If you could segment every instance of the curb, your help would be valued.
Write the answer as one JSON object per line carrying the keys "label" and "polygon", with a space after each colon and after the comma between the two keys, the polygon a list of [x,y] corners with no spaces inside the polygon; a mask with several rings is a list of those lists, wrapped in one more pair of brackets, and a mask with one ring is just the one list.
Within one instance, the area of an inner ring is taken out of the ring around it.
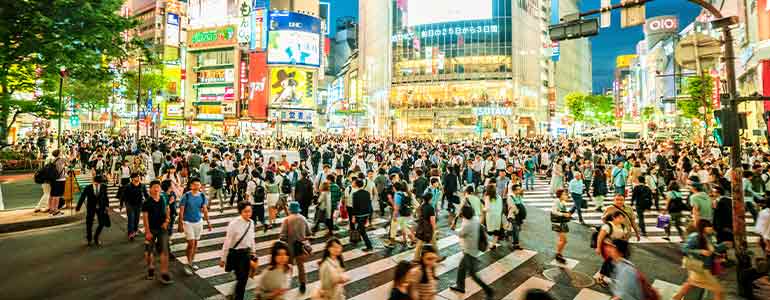
{"label": "curb", "polygon": [[86,217],[84,212],[80,212],[73,215],[60,217],[55,217],[37,220],[13,223],[0,224],[0,234],[16,232],[49,227],[67,224],[77,222],[82,220]]}

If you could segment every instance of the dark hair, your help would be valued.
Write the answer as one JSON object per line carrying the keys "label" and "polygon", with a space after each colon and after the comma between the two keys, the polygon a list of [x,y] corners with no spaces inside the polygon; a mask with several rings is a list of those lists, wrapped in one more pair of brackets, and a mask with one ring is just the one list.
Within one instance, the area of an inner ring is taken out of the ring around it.
{"label": "dark hair", "polygon": [[363,180],[359,179],[357,179],[353,182],[355,182],[355,186],[359,188],[362,188],[364,184],[363,185]]}
{"label": "dark hair", "polygon": [[427,273],[425,264],[423,259],[427,253],[433,253],[438,255],[438,250],[431,244],[424,244],[421,252],[421,256],[418,262],[421,268],[422,272],[422,276],[420,282],[424,284],[429,282],[428,274]]}
{"label": "dark hair", "polygon": [[172,181],[168,179],[161,181],[161,190],[165,192],[167,192],[170,188],[172,185]]}
{"label": "dark hair", "polygon": [[137,172],[132,172],[131,174],[130,172],[130,177],[131,179],[135,178],[140,177],[140,174]]}
{"label": "dark hair", "polygon": [[646,181],[645,177],[643,176],[639,176],[638,179],[639,183],[644,184]]}
{"label": "dark hair", "polygon": [[562,194],[566,193],[564,189],[559,189],[557,190],[556,190],[555,194],[557,199],[561,198]]}
{"label": "dark hair", "polygon": [[149,185],[151,187],[155,185],[160,185],[161,183],[160,181],[156,179],[157,180],[152,180]]}
{"label": "dark hair", "polygon": [[465,188],[465,192],[470,193],[474,193],[475,191],[475,189],[473,185],[469,185]]}
{"label": "dark hair", "polygon": [[402,260],[397,265],[394,272],[394,287],[402,282],[406,279],[406,275],[408,274],[412,267],[412,263],[410,261]]}
{"label": "dark hair", "polygon": [[[321,264],[327,259],[331,257],[331,255],[329,251],[329,248],[334,244],[340,245],[341,247],[343,246],[339,239],[335,238],[332,238],[327,241],[325,248],[323,252],[322,258],[319,262],[319,266]],[[344,261],[342,257],[342,255],[340,255],[337,259],[340,266],[340,267],[344,268]]]}
{"label": "dark hair", "polygon": [[[280,250],[284,250],[287,256],[290,255],[288,245],[284,242],[279,240],[274,243],[272,248],[271,250],[271,254],[270,261],[268,265],[269,270],[274,270],[278,265],[276,259]],[[285,269],[290,271],[293,270],[289,267],[291,263],[290,259]]]}
{"label": "dark hair", "polygon": [[629,242],[625,240],[619,239],[614,239],[613,241],[612,239],[612,244],[621,255],[621,256],[625,258],[629,258],[631,253],[630,252]]}
{"label": "dark hair", "polygon": [[437,178],[432,178],[431,177],[430,182],[431,185],[435,183],[439,183],[439,179]]}
{"label": "dark hair", "polygon": [[105,181],[103,176],[101,175],[97,175],[93,177],[93,181],[97,183],[104,183]]}
{"label": "dark hair", "polygon": [[422,196],[423,203],[430,203],[430,200],[431,202],[433,196],[432,193],[427,193]]}
{"label": "dark hair", "polygon": [[484,192],[484,196],[488,196],[490,199],[490,201],[496,200],[497,196],[496,190],[496,186],[491,184],[489,185],[487,185]]}
{"label": "dark hair", "polygon": [[417,169],[415,172],[418,177],[423,175],[423,173],[424,173],[422,169]]}
{"label": "dark hair", "polygon": [[623,211],[619,210],[616,210],[614,211],[608,215],[606,219],[608,222],[613,220],[618,217],[621,216],[625,217],[625,213]]}
{"label": "dark hair", "polygon": [[237,204],[237,210],[239,214],[246,208],[251,206],[250,205],[249,202],[245,201],[239,201]]}
{"label": "dark hair", "polygon": [[474,215],[474,210],[471,206],[467,205],[464,205],[461,209],[461,214],[463,218],[467,219],[471,219]]}
{"label": "dark hair", "polygon": [[713,227],[712,223],[707,220],[701,219],[697,222],[698,244],[698,249],[706,249],[708,242],[707,237],[705,231],[705,229],[709,227]]}
{"label": "dark hair", "polygon": [[189,183],[191,184],[195,182],[196,182],[200,183],[200,179],[196,177],[194,177],[190,179]]}

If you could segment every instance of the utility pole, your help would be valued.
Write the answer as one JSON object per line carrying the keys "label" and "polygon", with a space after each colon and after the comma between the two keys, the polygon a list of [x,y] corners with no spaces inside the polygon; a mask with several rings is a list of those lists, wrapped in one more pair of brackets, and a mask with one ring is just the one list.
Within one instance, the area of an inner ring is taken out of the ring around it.
{"label": "utility pole", "polygon": [[64,113],[62,94],[63,87],[63,83],[64,79],[67,75],[66,67],[62,66],[60,68],[60,75],[59,98],[59,109],[58,128],[57,145],[57,149],[61,150],[61,144],[63,140],[62,133],[62,120]]}
{"label": "utility pole", "polygon": [[139,137],[140,133],[140,120],[141,98],[141,73],[142,75],[141,66],[141,59],[138,59],[138,73],[137,94],[137,98],[136,102],[137,106],[137,111],[136,132],[136,143],[138,144]]}

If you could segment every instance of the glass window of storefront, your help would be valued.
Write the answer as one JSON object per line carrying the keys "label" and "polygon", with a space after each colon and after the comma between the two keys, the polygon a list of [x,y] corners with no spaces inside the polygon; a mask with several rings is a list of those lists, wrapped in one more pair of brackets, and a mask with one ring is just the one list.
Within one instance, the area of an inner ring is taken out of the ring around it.
{"label": "glass window of storefront", "polygon": [[232,50],[224,50],[222,51],[208,51],[199,53],[196,58],[196,67],[202,67],[220,65],[229,65],[234,63],[234,56]]}

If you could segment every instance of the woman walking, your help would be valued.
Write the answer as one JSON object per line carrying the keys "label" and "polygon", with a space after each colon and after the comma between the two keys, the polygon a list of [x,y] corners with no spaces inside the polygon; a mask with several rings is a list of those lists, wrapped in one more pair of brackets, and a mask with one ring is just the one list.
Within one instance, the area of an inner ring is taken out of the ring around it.
{"label": "woman walking", "polygon": [[603,212],[603,207],[604,199],[608,193],[607,180],[605,169],[604,165],[598,165],[594,171],[592,184],[593,192],[593,199],[596,206],[596,212]]}
{"label": "woman walking", "polygon": [[682,241],[685,240],[684,232],[682,228],[682,224],[683,212],[688,209],[683,201],[682,194],[676,181],[672,181],[668,187],[668,191],[664,194],[667,201],[663,212],[669,214],[670,218],[669,224],[664,228],[666,235],[665,240],[670,240],[671,230],[672,225],[675,227]]}
{"label": "woman walking", "polygon": [[503,238],[501,223],[502,225],[502,213],[503,205],[502,201],[496,192],[495,187],[490,185],[485,191],[484,196],[485,205],[484,209],[486,226],[488,234],[494,236],[493,240],[490,244],[490,250],[494,250],[498,245],[498,240]]}
{"label": "woman walking", "polygon": [[290,264],[290,259],[288,245],[282,241],[276,241],[272,248],[270,261],[267,267],[263,270],[259,279],[259,286],[255,292],[257,295],[257,299],[268,300],[286,300],[285,295],[291,285],[289,285],[292,275],[292,268]]}
{"label": "woman walking", "polygon": [[688,277],[686,282],[682,285],[680,289],[672,298],[674,300],[681,300],[689,291],[694,286],[707,290],[714,295],[713,300],[719,300],[723,299],[723,289],[717,278],[712,274],[720,254],[725,252],[727,248],[724,243],[717,244],[714,234],[714,229],[711,223],[707,220],[702,219],[697,222],[697,232],[691,233],[682,247],[683,252],[686,256],[683,263],[688,272]]}
{"label": "woman walking", "polygon": [[342,257],[343,247],[341,243],[338,239],[334,238],[328,241],[321,260],[319,270],[319,279],[321,286],[316,291],[312,297],[315,300],[345,300],[343,284],[349,281],[349,277],[345,274],[344,267],[344,262]]}
{"label": "woman walking", "polygon": [[421,255],[415,267],[413,267],[408,276],[408,281],[412,288],[411,291],[412,299],[417,300],[435,300],[438,286],[438,279],[435,269],[439,259],[439,256],[436,248],[429,244],[427,244],[422,247]]}
{"label": "woman walking", "polygon": [[222,258],[219,264],[226,271],[235,273],[236,281],[234,296],[235,300],[243,300],[248,277],[250,272],[251,261],[256,259],[255,252],[256,247],[255,243],[254,226],[251,219],[252,209],[250,205],[246,202],[239,202],[237,208],[240,218],[235,218],[229,223],[222,248]]}
{"label": "woman walking", "polygon": [[279,182],[275,180],[275,176],[273,172],[268,171],[265,177],[266,193],[266,203],[268,206],[268,220],[269,228],[276,224],[275,223],[277,216],[277,207],[280,196],[280,191]]}
{"label": "woman walking", "polygon": [[413,300],[410,294],[410,284],[407,279],[407,276],[412,268],[411,262],[407,261],[400,261],[397,265],[395,269],[394,275],[393,286],[388,300]]}
{"label": "woman walking", "polygon": [[594,276],[594,278],[598,284],[607,287],[608,283],[606,279],[611,277],[612,273],[612,259],[608,253],[608,247],[613,247],[613,241],[618,240],[623,240],[627,241],[630,236],[630,229],[625,227],[625,214],[621,211],[614,211],[613,213],[609,214],[605,224],[600,227],[596,243],[596,254],[602,257],[604,260],[600,270]]}
{"label": "woman walking", "polygon": [[564,171],[562,165],[562,159],[560,158],[554,162],[552,169],[551,186],[550,192],[553,196],[556,192],[556,191],[563,188],[564,182]]}
{"label": "woman walking", "polygon": [[555,260],[559,263],[563,264],[567,262],[563,257],[562,253],[567,243],[567,237],[566,235],[569,231],[568,223],[571,219],[572,214],[569,211],[567,201],[569,197],[564,189],[559,189],[555,192],[557,197],[551,210],[551,220],[552,230],[556,232],[558,236],[556,248]]}

